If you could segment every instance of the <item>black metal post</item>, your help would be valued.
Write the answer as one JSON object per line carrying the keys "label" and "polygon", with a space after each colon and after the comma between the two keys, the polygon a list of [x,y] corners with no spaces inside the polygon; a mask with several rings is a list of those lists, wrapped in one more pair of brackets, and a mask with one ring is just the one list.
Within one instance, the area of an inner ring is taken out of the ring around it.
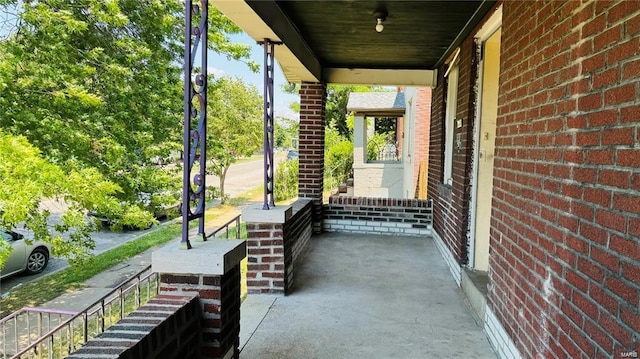
{"label": "black metal post", "polygon": [[274,196],[274,147],[274,110],[273,106],[274,88],[274,45],[277,44],[265,38],[264,41],[260,42],[264,49],[264,145],[264,198],[263,209],[267,210],[271,207],[275,207]]}
{"label": "black metal post", "polygon": [[[200,0],[200,5],[193,5],[192,0],[185,0],[185,7],[184,84],[184,128],[183,147],[184,151],[183,160],[182,233],[180,249],[191,249],[189,238],[189,222],[195,219],[199,220],[198,230],[199,240],[205,240],[204,225],[206,174],[206,129],[207,119],[206,114],[207,92],[207,60],[208,0]],[[199,51],[201,62],[199,73],[194,73],[194,63]],[[191,177],[196,158],[199,162],[198,172],[193,175],[193,181]],[[201,17],[197,26],[192,26],[193,15]]]}

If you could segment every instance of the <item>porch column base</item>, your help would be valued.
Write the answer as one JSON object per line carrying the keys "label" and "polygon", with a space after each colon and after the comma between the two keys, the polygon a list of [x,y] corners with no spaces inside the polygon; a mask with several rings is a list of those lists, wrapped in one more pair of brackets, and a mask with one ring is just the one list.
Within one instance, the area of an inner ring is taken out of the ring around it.
{"label": "porch column base", "polygon": [[287,253],[285,246],[284,233],[285,223],[292,217],[292,206],[277,206],[265,211],[258,204],[245,207],[242,212],[242,217],[246,223],[247,233],[247,250],[248,254],[247,275],[247,292],[251,294],[286,294],[290,288],[287,277],[287,270],[291,265],[291,253]]}
{"label": "porch column base", "polygon": [[242,240],[220,240],[216,239],[204,242],[192,242],[193,249],[187,250],[180,250],[175,246],[167,246],[152,253],[152,271],[160,273],[160,294],[178,296],[197,293],[199,297],[201,322],[200,358],[219,359],[239,358],[240,308],[240,262],[246,255],[246,242]]}

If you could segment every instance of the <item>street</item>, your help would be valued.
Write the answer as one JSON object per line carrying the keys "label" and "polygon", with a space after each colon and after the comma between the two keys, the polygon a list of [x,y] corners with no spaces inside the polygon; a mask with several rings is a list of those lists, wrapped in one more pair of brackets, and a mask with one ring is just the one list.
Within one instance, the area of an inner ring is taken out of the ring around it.
{"label": "street", "polygon": [[[263,159],[233,164],[228,171],[225,183],[225,192],[231,197],[235,197],[252,189],[263,184]],[[96,247],[92,253],[98,254],[125,242],[132,240],[153,230],[158,227],[156,227],[145,230],[134,231],[112,232],[105,228],[98,232],[92,234]],[[47,268],[41,273],[34,275],[19,274],[11,277],[0,280],[0,295],[4,296],[14,288],[49,274],[68,267],[68,261],[64,258],[57,258],[51,257]],[[55,221],[60,214],[63,206],[58,203],[50,202],[46,205],[52,212],[51,220]],[[219,179],[215,176],[207,176],[207,185],[219,187]],[[277,155],[276,164],[283,158]]]}

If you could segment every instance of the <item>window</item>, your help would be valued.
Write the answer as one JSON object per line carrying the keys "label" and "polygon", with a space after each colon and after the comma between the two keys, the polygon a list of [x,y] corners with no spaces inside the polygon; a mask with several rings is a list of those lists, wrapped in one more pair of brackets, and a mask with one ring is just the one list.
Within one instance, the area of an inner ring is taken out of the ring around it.
{"label": "window", "polygon": [[398,125],[398,118],[394,117],[369,117],[365,118],[366,124],[367,162],[386,161],[401,161],[401,140],[399,136]]}
{"label": "window", "polygon": [[453,181],[452,178],[453,156],[455,119],[457,111],[458,76],[458,65],[455,57],[446,74],[445,73],[447,86],[445,118],[445,143],[444,166],[444,184],[452,185]]}

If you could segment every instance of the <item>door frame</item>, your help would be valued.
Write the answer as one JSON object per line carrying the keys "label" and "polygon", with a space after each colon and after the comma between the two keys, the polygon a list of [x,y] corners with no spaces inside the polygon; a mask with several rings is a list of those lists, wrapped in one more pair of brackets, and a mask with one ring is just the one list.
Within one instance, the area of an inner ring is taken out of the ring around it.
{"label": "door frame", "polygon": [[[476,240],[475,236],[477,215],[478,167],[480,143],[480,128],[482,112],[483,77],[484,71],[484,59],[481,55],[478,62],[478,69],[476,83],[477,92],[476,97],[478,99],[475,111],[473,131],[473,145],[471,182],[471,189],[469,213],[468,240],[469,246],[468,267],[474,270],[475,266],[476,246]],[[474,38],[476,46],[476,50],[480,54],[482,54],[484,42],[502,26],[502,4],[496,10],[475,35]]]}

